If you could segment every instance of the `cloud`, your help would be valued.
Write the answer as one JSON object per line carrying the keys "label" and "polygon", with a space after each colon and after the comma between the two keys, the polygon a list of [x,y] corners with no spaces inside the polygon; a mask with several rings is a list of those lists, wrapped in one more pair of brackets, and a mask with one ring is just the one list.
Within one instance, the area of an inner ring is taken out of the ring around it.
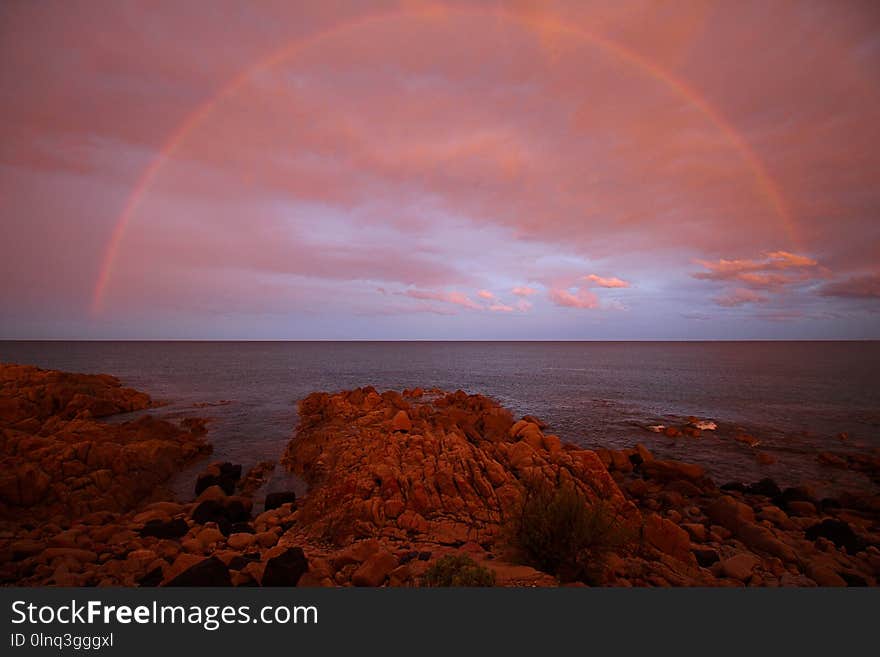
{"label": "cloud", "polygon": [[743,288],[738,288],[727,294],[714,299],[715,303],[724,307],[736,307],[751,303],[763,303],[768,301],[768,297],[760,294],[752,290]]}
{"label": "cloud", "polygon": [[490,291],[484,289],[477,292],[478,296],[483,299],[490,300],[495,299],[495,295]]}
{"label": "cloud", "polygon": [[629,282],[616,277],[601,277],[595,274],[589,274],[591,275],[584,276],[583,279],[592,283],[599,287],[608,288],[627,288],[631,286]]}
{"label": "cloud", "polygon": [[512,306],[501,303],[495,303],[488,307],[489,310],[495,312],[512,312],[516,309]]}
{"label": "cloud", "polygon": [[858,275],[829,283],[820,288],[819,294],[828,297],[837,297],[863,299],[880,299],[880,274],[868,274],[864,275]]}
{"label": "cloud", "polygon": [[783,251],[773,251],[765,254],[764,259],[720,259],[716,261],[696,260],[706,271],[692,273],[693,278],[702,280],[723,281],[744,283],[751,287],[767,289],[777,288],[790,284],[809,280],[818,274],[818,262],[810,257]]}
{"label": "cloud", "polygon": [[[241,335],[331,335],[436,334],[436,316],[413,317],[411,322],[346,321],[365,304],[454,313],[456,335],[485,335],[492,305],[541,310],[542,325],[523,323],[519,337],[593,335],[572,307],[610,309],[625,279],[585,272],[624,273],[635,281],[625,300],[646,312],[632,314],[633,334],[651,337],[660,323],[673,329],[680,313],[718,312],[711,297],[747,305],[740,288],[780,302],[832,308],[878,297],[868,272],[875,271],[880,194],[873,182],[880,164],[874,71],[880,70],[875,16],[859,3],[787,4],[771,11],[755,3],[717,3],[710,20],[683,5],[635,11],[607,3],[554,3],[541,10],[548,21],[594,32],[650,63],[647,70],[618,54],[549,27],[540,37],[501,14],[521,14],[522,3],[500,3],[472,12],[459,2],[430,19],[408,9],[364,22],[357,19],[377,10],[355,3],[217,3],[241,16],[232,42],[221,10],[209,15],[180,2],[155,12],[140,4],[18,3],[0,19],[0,98],[0,166],[0,314],[64,332],[70,307],[86,309],[120,209],[135,200],[96,330],[142,330],[123,310],[149,308],[149,330],[173,332],[197,325],[195,307],[222,308]],[[651,71],[656,66],[703,94],[738,133],[735,137],[705,109]],[[878,335],[880,314],[829,326],[829,335]],[[302,40],[296,56],[242,75],[269,54]],[[280,315],[276,325],[247,315],[263,308]],[[204,105],[235,78],[243,81],[215,103]],[[750,334],[747,312],[730,334]],[[541,46],[546,38],[559,51],[551,60]],[[692,257],[707,258],[691,279]],[[149,25],[132,40],[132,25]],[[828,279],[819,261],[837,274]]]}
{"label": "cloud", "polygon": [[445,292],[426,290],[410,289],[403,292],[404,295],[415,299],[439,301],[468,308],[474,310],[481,310],[483,307],[462,293],[456,292]]}
{"label": "cloud", "polygon": [[587,289],[582,287],[573,293],[564,288],[550,289],[549,296],[553,303],[559,306],[586,309],[593,309],[598,307],[599,303],[598,297]]}

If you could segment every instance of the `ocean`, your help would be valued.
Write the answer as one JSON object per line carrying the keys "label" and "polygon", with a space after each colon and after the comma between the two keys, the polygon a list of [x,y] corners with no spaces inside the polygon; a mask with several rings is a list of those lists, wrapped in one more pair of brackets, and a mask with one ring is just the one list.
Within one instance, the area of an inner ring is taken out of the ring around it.
{"label": "ocean", "polygon": [[[877,490],[865,475],[820,464],[815,455],[820,451],[870,451],[880,448],[880,342],[0,342],[0,360],[68,371],[114,374],[128,385],[169,403],[151,413],[170,417],[195,416],[210,418],[209,437],[215,452],[208,460],[228,460],[248,466],[262,460],[278,460],[297,422],[296,401],[313,391],[333,391],[371,385],[379,390],[435,387],[489,395],[519,415],[532,414],[547,422],[552,433],[585,447],[628,448],[642,442],[658,456],[701,463],[718,483],[773,478],[782,485],[809,484],[828,494],[852,489]],[[689,416],[717,421],[719,431],[705,431],[700,438],[670,439],[646,429],[647,425],[684,423]],[[195,472],[205,466],[203,461],[180,475],[172,485],[183,496],[190,494]],[[762,441],[756,449],[735,440],[732,436],[746,432]],[[755,458],[759,450],[773,457],[774,464],[760,465]],[[279,471],[273,489],[285,485]]]}

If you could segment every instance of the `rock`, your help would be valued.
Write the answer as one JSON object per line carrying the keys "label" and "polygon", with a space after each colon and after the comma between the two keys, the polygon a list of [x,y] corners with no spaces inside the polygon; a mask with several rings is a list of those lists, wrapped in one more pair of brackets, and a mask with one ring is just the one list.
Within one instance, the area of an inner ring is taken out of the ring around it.
{"label": "rock", "polygon": [[654,456],[643,444],[639,443],[636,446],[637,453],[641,459],[642,463],[654,461]]}
{"label": "rock", "polygon": [[720,558],[718,552],[715,548],[700,546],[693,546],[692,544],[691,550],[700,566],[706,568],[718,562]]}
{"label": "rock", "polygon": [[805,516],[816,516],[816,507],[812,502],[806,501],[796,500],[788,503],[787,507],[790,513],[794,515]]}
{"label": "rock", "polygon": [[161,566],[157,566],[141,577],[137,580],[138,586],[145,587],[155,587],[159,586],[163,579],[163,570]]}
{"label": "rock", "polygon": [[224,538],[224,534],[219,529],[212,527],[205,527],[196,534],[195,538],[204,549],[208,549]]}
{"label": "rock", "polygon": [[408,432],[412,431],[412,423],[406,411],[400,409],[393,418],[391,424],[391,431]]}
{"label": "rock", "polygon": [[180,518],[164,522],[157,520],[152,520],[146,523],[139,533],[142,537],[146,537],[150,536],[158,538],[174,539],[182,537],[189,531],[189,527],[185,520]]}
{"label": "rock", "polygon": [[42,552],[46,548],[46,544],[43,542],[30,539],[19,539],[21,540],[16,540],[10,544],[9,549],[12,555],[12,558],[16,560]]}
{"label": "rock", "polygon": [[723,495],[709,505],[706,509],[706,514],[713,522],[726,528],[736,533],[737,529],[741,526],[745,524],[753,523],[755,519],[754,512],[751,507],[738,501],[734,498],[728,495]]}
{"label": "rock", "polygon": [[781,494],[781,490],[774,480],[769,478],[765,478],[757,482],[746,487],[745,492],[756,495],[761,495],[773,498],[775,498]]}
{"label": "rock", "polygon": [[751,553],[740,553],[720,561],[720,569],[725,576],[741,581],[746,581],[752,574],[754,570],[760,563],[760,559]]}
{"label": "rock", "polygon": [[275,492],[267,494],[265,501],[264,509],[268,511],[289,503],[294,505],[296,502],[296,493],[293,491],[283,491],[281,492]]}
{"label": "rock", "polygon": [[660,481],[669,481],[677,479],[682,479],[694,481],[702,479],[705,475],[705,470],[699,465],[670,460],[655,460],[646,461],[640,468],[644,476],[648,478]]}
{"label": "rock", "polygon": [[745,523],[737,526],[734,534],[751,549],[767,553],[780,558],[786,562],[797,562],[797,557],[793,548],[779,540],[769,529],[760,525],[749,523]]}
{"label": "rock", "polygon": [[815,505],[816,501],[810,490],[803,487],[791,487],[783,490],[782,493],[773,500],[776,505],[784,509],[788,510],[791,502],[805,501]]}
{"label": "rock", "polygon": [[212,464],[209,468],[198,476],[195,487],[195,493],[197,496],[206,489],[217,484],[228,496],[234,494],[236,482],[241,478],[242,466],[233,464],[228,462]]}
{"label": "rock", "polygon": [[705,542],[707,538],[707,531],[705,525],[694,523],[684,523],[680,526],[687,531],[690,536],[691,540],[698,542]]}
{"label": "rock", "polygon": [[234,497],[226,497],[223,501],[207,500],[197,504],[191,515],[192,520],[200,525],[210,522],[215,522],[226,535],[230,532],[233,524],[248,521],[250,517],[249,509],[242,499]]}
{"label": "rock", "polygon": [[833,542],[836,546],[844,548],[851,556],[861,551],[865,548],[865,542],[855,533],[850,525],[844,521],[833,519],[826,519],[821,522],[808,527],[805,531],[805,535],[808,540],[815,541],[820,538],[825,538]]}
{"label": "rock", "polygon": [[336,570],[340,569],[346,565],[353,564],[359,564],[367,559],[381,549],[381,545],[379,541],[374,539],[355,542],[339,552],[338,552],[333,561],[333,565]]}
{"label": "rock", "polygon": [[631,472],[633,469],[633,465],[628,456],[624,452],[612,450],[610,451],[613,469],[620,472]]}
{"label": "rock", "polygon": [[309,566],[303,550],[298,547],[287,548],[280,554],[267,560],[262,576],[261,585],[273,587],[284,586],[296,586],[304,573],[308,571]]}
{"label": "rock", "polygon": [[199,503],[206,501],[214,501],[222,504],[228,494],[218,485],[214,484],[204,489],[197,497],[196,502]]}
{"label": "rock", "polygon": [[[209,449],[204,440],[204,424],[194,420],[178,425],[147,415],[127,422],[105,423],[97,418],[149,408],[154,405],[148,395],[121,386],[118,380],[110,376],[74,374],[0,363],[0,440],[4,454],[3,471],[0,475],[0,518],[16,522],[41,522],[51,518],[75,519],[97,511],[132,511],[164,481],[184,464]],[[166,520],[157,513],[152,519]]]}
{"label": "rock", "polygon": [[48,562],[58,558],[69,559],[80,562],[88,563],[97,561],[98,556],[96,552],[77,548],[67,547],[56,547],[52,548],[48,548],[41,553],[42,558]]}
{"label": "rock", "polygon": [[219,500],[204,500],[196,506],[191,515],[192,520],[199,524],[204,524],[210,522],[229,522],[224,506]]}
{"label": "rock", "polygon": [[787,514],[781,509],[772,505],[761,507],[759,514],[762,519],[769,521],[783,529],[794,529],[795,525],[791,521]]}
{"label": "rock", "polygon": [[252,545],[254,541],[254,535],[251,533],[232,533],[227,540],[227,545],[231,548],[237,550],[244,550]]}
{"label": "rock", "polygon": [[372,555],[358,567],[358,569],[353,573],[351,581],[356,586],[360,586],[377,587],[382,585],[387,577],[398,565],[398,560],[394,555],[387,551],[381,550]]}
{"label": "rock", "polygon": [[690,538],[687,532],[672,522],[655,514],[651,514],[645,518],[643,529],[643,537],[650,544],[659,550],[682,561],[688,562],[693,559],[690,548]]}
{"label": "rock", "polygon": [[824,560],[812,559],[806,564],[805,574],[817,584],[822,587],[847,587],[847,581],[840,576],[831,564]]}
{"label": "rock", "polygon": [[165,584],[168,586],[184,586],[188,587],[219,586],[231,586],[231,582],[229,570],[225,564],[218,557],[211,556],[191,566]]}

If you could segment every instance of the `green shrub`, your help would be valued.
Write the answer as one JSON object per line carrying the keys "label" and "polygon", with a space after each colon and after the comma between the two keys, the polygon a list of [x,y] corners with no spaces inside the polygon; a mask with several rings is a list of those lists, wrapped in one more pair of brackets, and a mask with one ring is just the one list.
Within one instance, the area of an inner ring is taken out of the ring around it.
{"label": "green shrub", "polygon": [[606,502],[600,501],[591,504],[572,483],[558,487],[536,485],[528,488],[514,530],[513,541],[529,564],[543,571],[556,575],[562,581],[583,581],[594,584],[600,579],[608,553],[624,544],[627,539],[627,533],[620,524],[618,517]]}
{"label": "green shrub", "polygon": [[490,587],[495,585],[495,572],[479,565],[466,555],[446,555],[436,561],[426,572],[424,578],[425,585],[431,587]]}

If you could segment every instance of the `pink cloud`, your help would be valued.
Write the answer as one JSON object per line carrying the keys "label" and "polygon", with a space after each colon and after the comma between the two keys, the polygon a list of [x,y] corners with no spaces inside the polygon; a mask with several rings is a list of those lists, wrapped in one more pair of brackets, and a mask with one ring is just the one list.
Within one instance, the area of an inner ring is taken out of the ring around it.
{"label": "pink cloud", "polygon": [[533,308],[533,304],[525,299],[520,299],[515,305],[516,309],[522,312],[527,312]]}
{"label": "pink cloud", "polygon": [[552,302],[559,306],[586,309],[598,308],[599,301],[596,295],[585,288],[579,288],[575,294],[566,289],[562,288],[550,289],[549,296]]}
{"label": "pink cloud", "polygon": [[478,296],[483,299],[490,300],[495,299],[495,295],[490,291],[484,289],[477,292]]}
{"label": "pink cloud", "polygon": [[725,307],[736,307],[751,303],[763,303],[768,301],[768,298],[752,290],[742,288],[738,288],[727,294],[713,299],[719,305]]}
{"label": "pink cloud", "polygon": [[810,257],[783,251],[767,252],[762,260],[748,259],[720,259],[716,261],[697,260],[698,264],[704,267],[706,271],[693,273],[692,277],[703,280],[726,281],[736,281],[758,288],[774,288],[811,279],[818,274],[818,262]]}
{"label": "pink cloud", "polygon": [[601,277],[595,274],[589,274],[591,275],[584,276],[583,279],[592,283],[599,287],[608,288],[627,288],[631,286],[629,282],[616,277]]}
{"label": "pink cloud", "polygon": [[827,284],[818,291],[821,296],[836,297],[870,299],[880,299],[880,274],[867,274],[865,275],[859,275],[836,281]]}
{"label": "pink cloud", "polygon": [[488,307],[489,310],[495,312],[512,312],[516,309],[512,306],[501,303],[495,303]]}
{"label": "pink cloud", "polygon": [[433,300],[461,306],[469,309],[478,310],[483,308],[467,296],[458,292],[443,292],[427,290],[411,289],[402,293],[405,295],[416,299],[425,300]]}
{"label": "pink cloud", "polygon": [[537,290],[533,288],[526,286],[517,286],[512,289],[512,294],[523,297],[529,296],[537,294]]}

